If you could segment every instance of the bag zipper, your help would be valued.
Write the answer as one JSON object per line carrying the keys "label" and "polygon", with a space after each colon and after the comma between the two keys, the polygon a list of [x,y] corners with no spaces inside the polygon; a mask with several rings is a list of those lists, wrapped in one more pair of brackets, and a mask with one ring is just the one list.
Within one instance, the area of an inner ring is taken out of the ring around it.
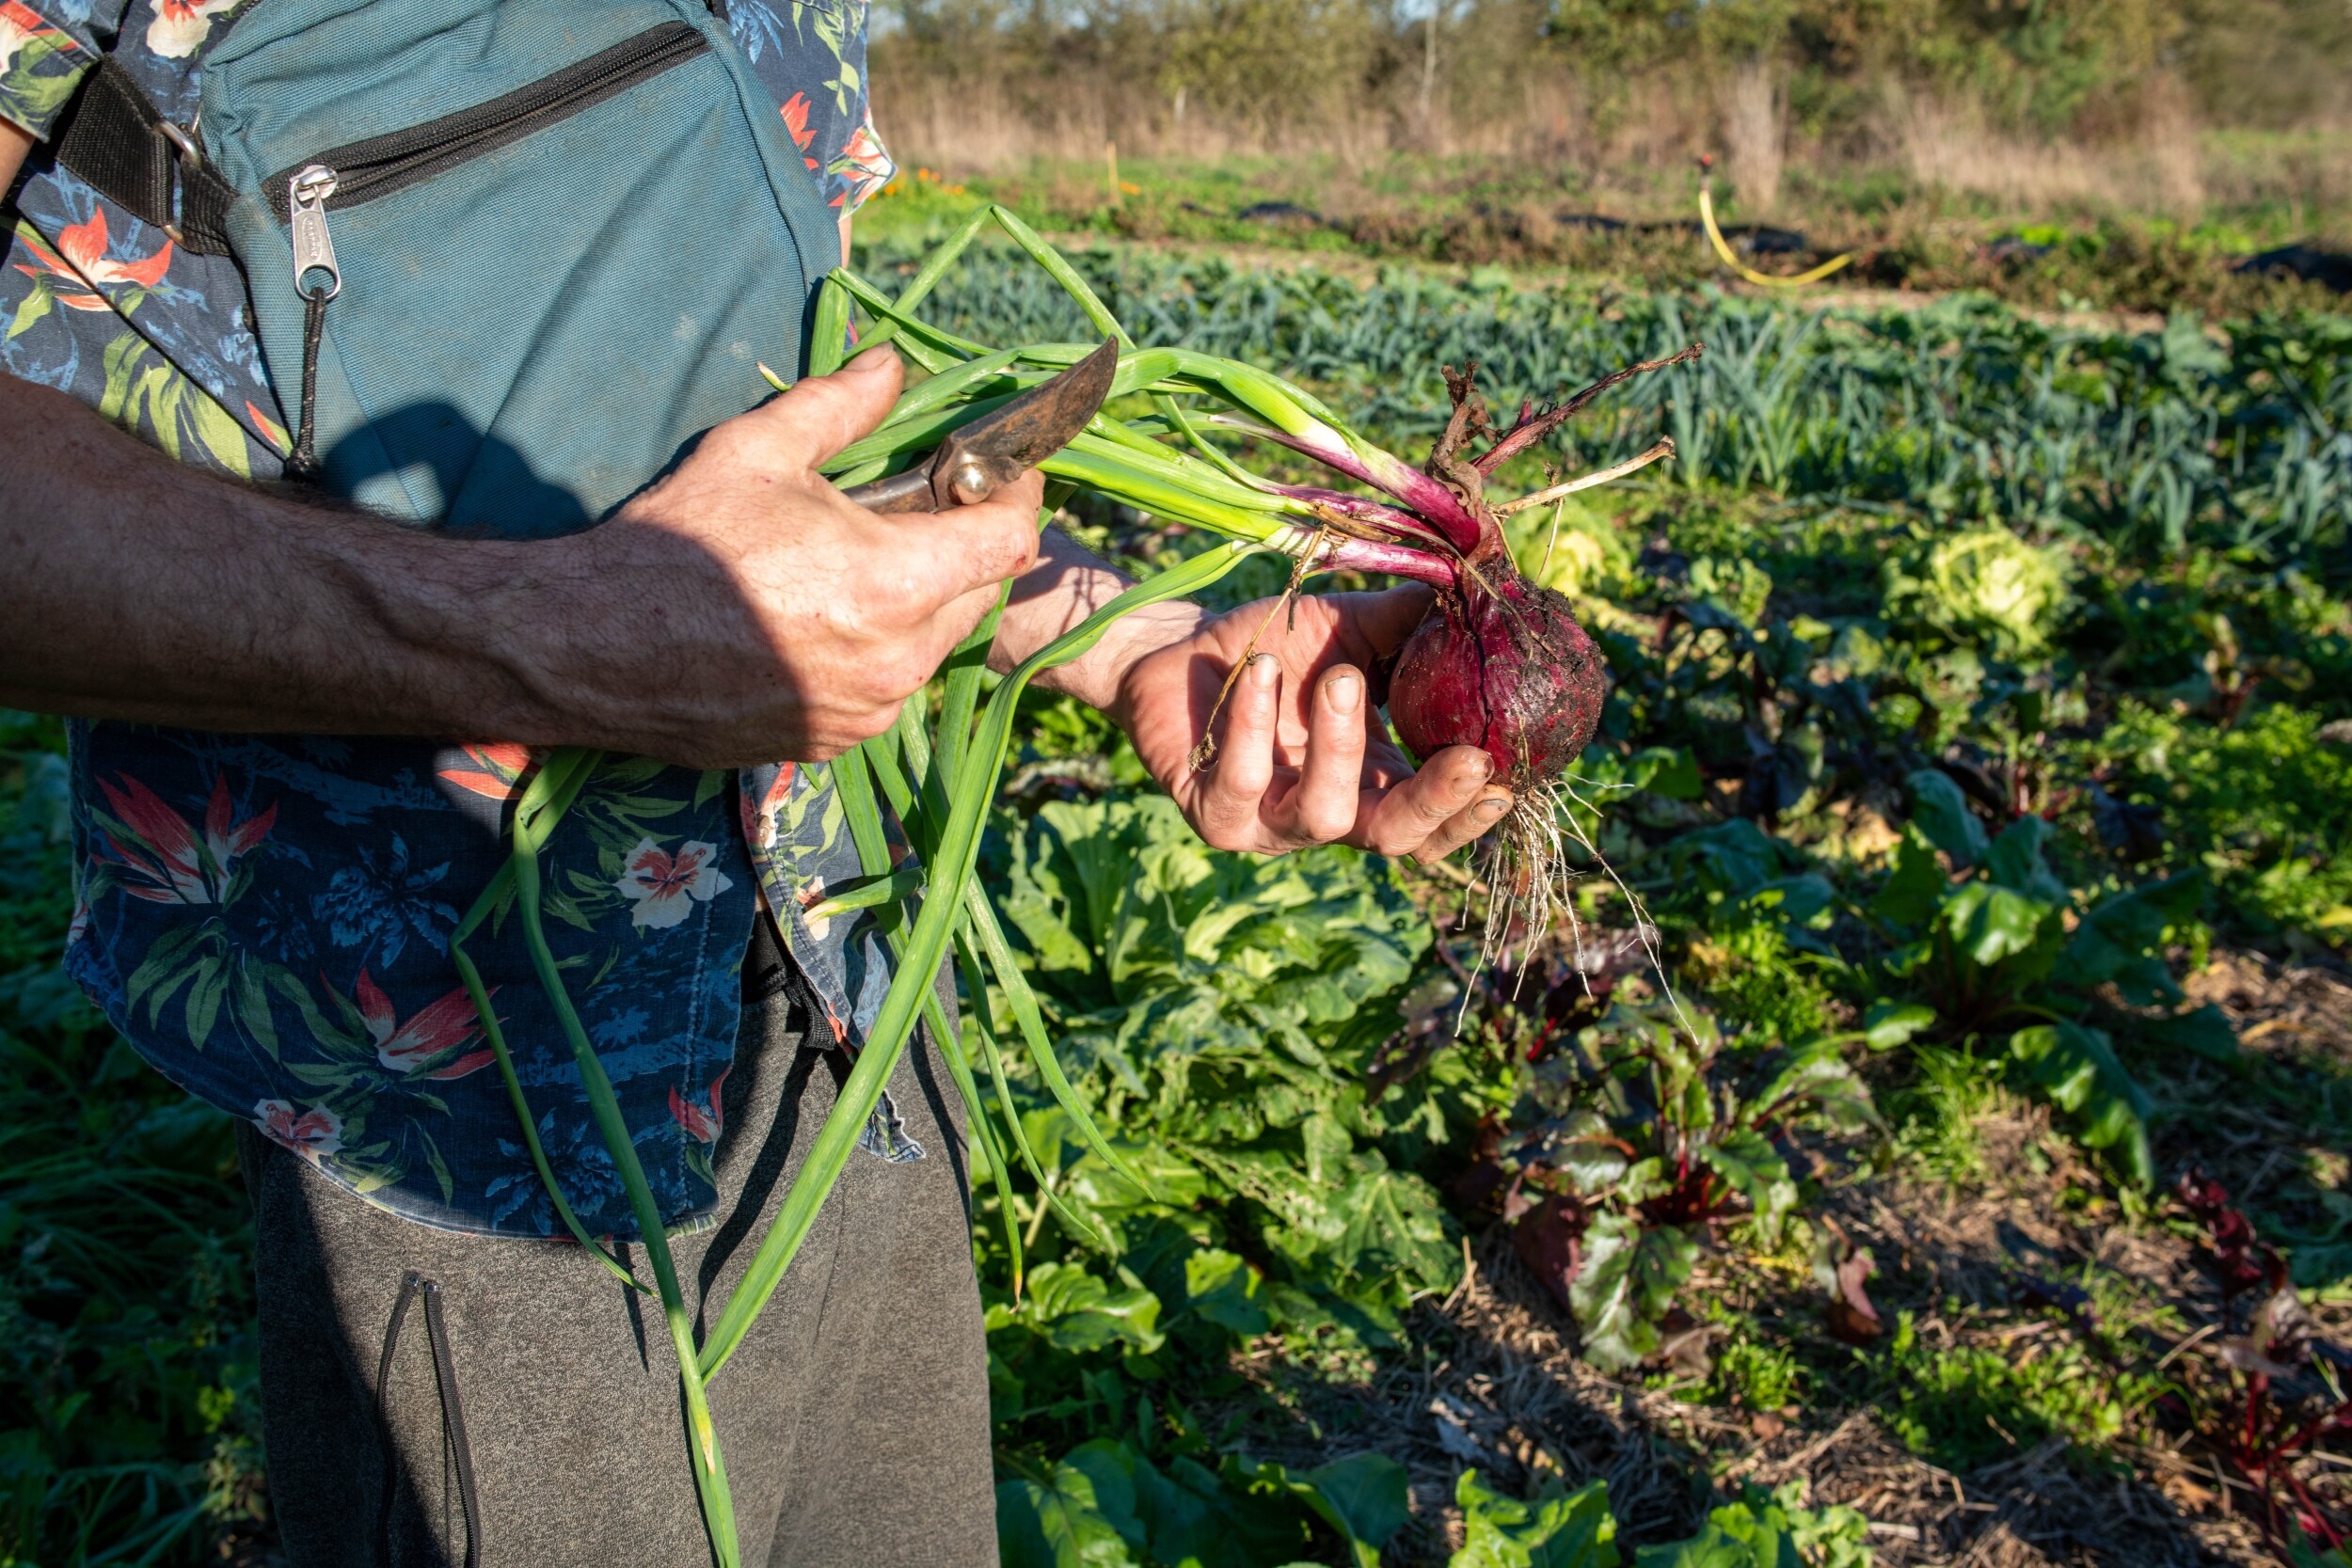
{"label": "bag zipper", "polygon": [[313,425],[317,359],[326,304],[342,286],[326,214],[405,188],[547,127],[709,51],[709,40],[689,22],[668,22],[500,98],[427,123],[325,151],[263,182],[263,198],[285,214],[292,240],[294,290],[306,302],[299,434],[287,467],[306,478],[316,468]]}
{"label": "bag zipper", "polygon": [[317,363],[327,301],[340,292],[342,283],[324,207],[339,186],[336,170],[316,162],[296,172],[288,182],[287,197],[295,291],[306,301],[297,437],[286,467],[297,478],[310,478],[316,471],[315,406]]}
{"label": "bag zipper", "polygon": [[264,182],[263,197],[274,209],[286,210],[287,187],[297,175],[317,165],[332,171],[338,182],[325,208],[335,211],[383,196],[527,135],[599,103],[709,50],[709,40],[690,23],[675,21],[660,24],[538,81],[480,105],[420,125],[318,153]]}

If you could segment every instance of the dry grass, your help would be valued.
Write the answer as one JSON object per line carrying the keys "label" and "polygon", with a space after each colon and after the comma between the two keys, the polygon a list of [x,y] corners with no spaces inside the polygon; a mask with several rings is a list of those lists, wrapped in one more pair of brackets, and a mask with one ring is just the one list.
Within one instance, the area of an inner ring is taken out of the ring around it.
{"label": "dry grass", "polygon": [[1967,103],[1890,92],[1886,118],[1910,177],[1923,189],[1985,197],[2015,209],[2048,211],[2059,208],[2155,212],[2194,219],[2207,204],[2204,154],[2184,98],[2169,90],[2153,95],[2135,135],[2105,148],[2068,141],[2027,141],[1991,129],[1981,110]]}
{"label": "dry grass", "polygon": [[1786,100],[1782,86],[1770,65],[1755,62],[1742,65],[1732,78],[1724,110],[1724,139],[1731,173],[1747,207],[1757,214],[1770,214],[1779,204],[1784,166],[1786,128]]}
{"label": "dry grass", "polygon": [[[1449,88],[1440,81],[1424,107],[1417,61],[1401,61],[1394,78],[1375,89],[1333,91],[1305,64],[1292,87],[1245,111],[1208,106],[1187,89],[1139,92],[1126,79],[1073,68],[1033,81],[1013,71],[976,71],[951,80],[894,65],[885,53],[875,61],[877,120],[900,161],[962,175],[1003,175],[1059,161],[1094,172],[1083,184],[1099,197],[1106,145],[1127,159],[1268,158],[1337,164],[1343,186],[1379,184],[1397,158],[1487,158],[1530,170],[1556,170],[1580,201],[1617,208],[1671,185],[1677,213],[1692,159],[1719,152],[1741,214],[1752,219],[1780,212],[1792,183],[1800,194],[1899,176],[1912,198],[1985,201],[2020,214],[2152,214],[2193,221],[2212,212],[2286,206],[2321,232],[2352,203],[2352,124],[2320,120],[2294,133],[2216,132],[2201,123],[2179,81],[2157,75],[2098,136],[2033,137],[2005,131],[1976,100],[1912,89],[1891,79],[1877,89],[1876,107],[1827,141],[1792,127],[1786,79],[1770,64],[1746,65],[1719,75],[1649,76],[1619,85],[1604,105],[1579,74],[1537,64]],[[1364,203],[1325,193],[1326,210],[1346,214]]]}

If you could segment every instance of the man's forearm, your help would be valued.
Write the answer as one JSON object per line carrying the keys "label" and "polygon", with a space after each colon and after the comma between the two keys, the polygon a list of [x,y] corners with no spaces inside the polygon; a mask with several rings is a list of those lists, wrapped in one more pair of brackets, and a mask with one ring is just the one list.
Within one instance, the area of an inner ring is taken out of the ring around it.
{"label": "man's forearm", "polygon": [[0,469],[0,569],[9,583],[9,613],[0,617],[0,703],[33,710],[234,730],[400,733],[529,738],[551,719],[511,653],[509,636],[529,610],[521,595],[523,545],[435,538],[363,514],[335,512],[209,477],[171,462],[57,392],[0,374],[0,425],[9,455]]}
{"label": "man's forearm", "polygon": [[936,517],[884,516],[862,510],[818,472],[825,458],[874,428],[901,388],[896,357],[868,355],[709,430],[684,461],[595,528],[549,540],[474,540],[310,505],[182,468],[61,395],[0,376],[0,578],[15,587],[14,613],[0,618],[0,702],[62,713],[225,729],[364,733],[597,747],[704,768],[827,758],[882,731],[978,618],[999,582],[1034,563],[1040,479],[1029,475],[989,501]]}
{"label": "man's forearm", "polygon": [[[1133,583],[1131,579],[1057,531],[1045,531],[1037,567],[1015,582],[990,655],[989,665],[1002,673],[1073,627]],[[1121,674],[1141,656],[1186,638],[1199,628],[1206,613],[1189,602],[1172,601],[1135,610],[1115,623],[1093,649],[1071,663],[1041,674],[1037,683],[1103,709],[1112,705]]]}

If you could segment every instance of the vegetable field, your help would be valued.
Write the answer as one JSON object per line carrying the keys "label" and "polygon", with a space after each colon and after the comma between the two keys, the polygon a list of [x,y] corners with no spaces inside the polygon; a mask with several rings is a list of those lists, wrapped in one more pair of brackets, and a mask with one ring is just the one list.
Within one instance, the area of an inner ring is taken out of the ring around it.
{"label": "vegetable field", "polygon": [[[1492,928],[1483,865],[1396,866],[1338,848],[1268,861],[1202,849],[1104,720],[1033,692],[980,864],[1079,1095],[1144,1186],[1120,1174],[1019,1067],[1008,1085],[1041,1172],[977,1173],[975,1239],[989,1311],[1004,1561],[1014,1566],[1397,1564],[1786,1568],[1792,1564],[2343,1562],[2352,1511],[2352,318],[2301,313],[2128,333],[2055,327],[1979,299],[1839,313],[1711,293],[1526,292],[1497,276],[1257,274],[1104,250],[1079,264],[1138,341],[1248,359],[1304,382],[1392,451],[1425,452],[1450,408],[1440,367],[1469,365],[1499,411],[1703,341],[1703,358],[1625,386],[1496,478],[1520,492],[1675,441],[1671,464],[1509,520],[1519,568],[1572,598],[1614,673],[1599,735],[1563,780],[1575,912],[1552,931]],[[227,1124],[147,1072],[74,999],[54,963],[69,911],[56,725],[15,717],[0,729],[0,1564],[266,1562],[271,1544],[251,1379],[249,1260]],[[1086,339],[1085,324],[1041,272],[981,260],[950,276],[925,309],[939,325],[992,343]],[[1073,532],[1150,570],[1200,551],[1203,536],[1100,506],[1067,519]],[[1279,592],[1290,563],[1253,560],[1213,591],[1226,604]],[[1008,998],[966,995],[971,1022],[1013,1033]]]}

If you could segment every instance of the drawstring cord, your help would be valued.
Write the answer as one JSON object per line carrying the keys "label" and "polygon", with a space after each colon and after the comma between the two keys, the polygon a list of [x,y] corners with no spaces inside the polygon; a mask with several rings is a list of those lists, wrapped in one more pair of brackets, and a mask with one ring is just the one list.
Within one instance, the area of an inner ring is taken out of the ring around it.
{"label": "drawstring cord", "polygon": [[[454,1465],[467,1537],[463,1568],[479,1568],[480,1547],[479,1501],[455,1370],[445,1323],[440,1287],[412,1271],[406,1274],[386,1329],[378,1368],[377,1411],[385,1447],[384,1478],[377,1516],[377,1560],[382,1568],[389,1568],[391,1519],[399,1475],[398,1449],[389,1422],[390,1375],[401,1331],[412,1300],[422,1295],[427,1336],[434,1365],[445,1442]],[[323,294],[312,299],[313,319],[325,302]]]}
{"label": "drawstring cord", "polygon": [[287,467],[290,474],[300,479],[313,476],[317,466],[314,436],[317,365],[325,321],[326,301],[334,291],[324,287],[303,293],[307,302],[303,337],[303,347],[298,434]]}

